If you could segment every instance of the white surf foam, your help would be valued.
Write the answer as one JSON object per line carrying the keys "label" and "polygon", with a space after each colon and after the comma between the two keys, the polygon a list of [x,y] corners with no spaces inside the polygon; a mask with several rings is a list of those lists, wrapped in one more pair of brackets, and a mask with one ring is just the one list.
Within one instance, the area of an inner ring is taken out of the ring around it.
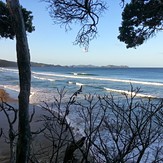
{"label": "white surf foam", "polygon": [[73,82],[69,81],[68,80],[68,84],[75,84]]}
{"label": "white surf foam", "polygon": [[8,72],[6,71],[11,72],[18,73],[18,70],[16,69],[6,68],[2,68],[1,66],[0,71],[4,72]]}
{"label": "white surf foam", "polygon": [[20,88],[19,90],[19,85],[3,85],[4,90],[5,89],[9,89],[13,91],[19,92]]}
{"label": "white surf foam", "polygon": [[73,75],[77,76],[79,74],[77,73],[73,73]]}
{"label": "white surf foam", "polygon": [[82,72],[76,73],[78,72],[74,72],[70,74],[73,74],[75,76],[81,76],[79,75],[83,76],[86,75],[84,76],[88,75],[86,76],[91,75],[93,74],[90,74]]}
{"label": "white surf foam", "polygon": [[75,84],[78,86],[83,86],[84,84],[76,82]]}
{"label": "white surf foam", "polygon": [[77,82],[68,81],[68,84],[73,84],[78,86],[82,86],[85,85],[85,84]]}
{"label": "white surf foam", "polygon": [[144,81],[131,80],[127,79],[120,79],[108,78],[92,77],[87,76],[69,75],[58,74],[50,73],[43,73],[33,72],[33,74],[42,75],[52,76],[59,77],[69,78],[80,79],[86,79],[93,80],[106,81],[117,82],[128,83],[135,84],[150,85],[159,86],[163,86],[163,83],[156,82]]}
{"label": "white surf foam", "polygon": [[107,91],[114,92],[122,94],[126,94],[127,95],[140,97],[145,98],[158,98],[158,97],[150,95],[138,93],[124,90],[113,89],[104,87],[105,90]]}
{"label": "white surf foam", "polygon": [[51,81],[55,81],[55,79],[47,78],[35,76],[33,75],[34,78],[39,80],[43,80],[46,81],[44,80]]}

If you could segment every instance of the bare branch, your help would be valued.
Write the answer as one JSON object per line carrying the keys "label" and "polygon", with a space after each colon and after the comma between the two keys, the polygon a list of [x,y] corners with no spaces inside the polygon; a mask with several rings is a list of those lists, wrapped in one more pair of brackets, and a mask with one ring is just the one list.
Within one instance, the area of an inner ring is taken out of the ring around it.
{"label": "bare branch", "polygon": [[77,44],[86,48],[88,48],[89,44],[90,41],[95,38],[98,32],[97,30],[97,26],[99,22],[99,17],[106,9],[106,2],[101,0],[80,0],[82,1],[76,0],[45,0],[43,1],[48,2],[49,5],[50,15],[55,23],[62,25],[64,25],[66,30],[72,29],[71,28],[71,24],[74,23],[78,23],[81,25],[81,29],[79,31],[75,40],[74,44]]}
{"label": "bare branch", "polygon": [[2,136],[3,132],[2,127],[0,130],[0,138]]}
{"label": "bare branch", "polygon": [[33,111],[29,119],[29,122],[32,122],[33,118],[35,114],[35,108],[33,106]]}

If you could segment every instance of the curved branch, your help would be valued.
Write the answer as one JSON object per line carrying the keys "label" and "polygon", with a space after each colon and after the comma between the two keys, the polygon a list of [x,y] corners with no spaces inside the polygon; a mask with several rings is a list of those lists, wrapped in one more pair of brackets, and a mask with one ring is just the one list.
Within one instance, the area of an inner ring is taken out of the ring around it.
{"label": "curved branch", "polygon": [[77,44],[86,48],[88,48],[89,44],[90,41],[95,38],[98,32],[97,31],[97,26],[99,22],[99,17],[106,9],[106,4],[104,1],[100,0],[85,0],[81,1],[75,0],[43,0],[49,4],[50,15],[55,23],[57,24],[64,25],[66,29],[66,30],[71,29],[71,26],[69,26],[73,23],[79,23],[81,26],[78,33],[77,34],[74,44]]}

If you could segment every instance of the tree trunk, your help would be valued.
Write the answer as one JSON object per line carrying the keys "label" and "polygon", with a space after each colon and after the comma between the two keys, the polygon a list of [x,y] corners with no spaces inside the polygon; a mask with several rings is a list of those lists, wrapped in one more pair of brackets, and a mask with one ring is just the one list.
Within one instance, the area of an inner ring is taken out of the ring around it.
{"label": "tree trunk", "polygon": [[15,31],[16,37],[16,43],[17,59],[19,74],[19,78],[20,92],[18,97],[19,101],[19,118],[18,131],[19,133],[17,146],[16,157],[16,163],[27,163],[28,161],[29,152],[30,146],[30,136],[31,138],[29,119],[29,100],[30,92],[31,78],[30,59],[30,55],[29,51],[27,38],[25,28],[24,21],[20,7],[19,0],[6,0],[11,16],[13,20],[13,27]]}

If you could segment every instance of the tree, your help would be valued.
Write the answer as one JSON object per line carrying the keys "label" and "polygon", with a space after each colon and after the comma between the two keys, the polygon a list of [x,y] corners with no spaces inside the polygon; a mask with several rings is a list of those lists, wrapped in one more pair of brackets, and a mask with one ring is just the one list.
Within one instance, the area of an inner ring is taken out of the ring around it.
{"label": "tree", "polygon": [[[30,59],[30,55],[28,45],[27,37],[25,31],[29,29],[28,26],[31,27],[29,31],[34,30],[31,23],[32,17],[30,17],[30,13],[26,11],[27,20],[27,24],[25,24],[26,20],[23,17],[22,11],[18,0],[6,0],[7,7],[2,3],[0,4],[2,7],[2,13],[0,18],[1,34],[0,32],[1,37],[4,37],[12,39],[16,37],[17,62],[18,63],[20,92],[19,95],[19,127],[18,132],[19,134],[18,139],[16,159],[16,163],[24,163],[28,162],[29,149],[30,143],[30,139],[31,133],[30,135],[29,114],[29,101],[31,80]],[[60,9],[56,16],[59,20],[63,20],[63,24],[66,24],[66,27],[70,27],[69,24],[73,22],[79,22],[83,25],[78,34],[76,40],[76,44],[85,45],[83,46],[88,47],[90,41],[96,36],[97,32],[97,25],[99,20],[99,16],[104,9],[105,9],[105,5],[100,1],[96,1],[95,4],[92,0],[90,1],[86,0],[82,2],[80,2],[76,1],[54,1],[54,6]],[[49,0],[50,3],[53,2]],[[57,8],[56,11],[57,14]]]}
{"label": "tree", "polygon": [[19,78],[20,92],[18,97],[19,101],[19,123],[18,128],[19,126],[19,131],[17,147],[16,162],[19,163],[24,163],[28,162],[28,158],[30,143],[30,139],[31,133],[30,135],[29,114],[29,100],[30,92],[31,78],[30,59],[30,55],[29,51],[27,38],[26,34],[26,30],[30,32],[31,32],[35,29],[32,25],[32,19],[31,12],[29,12],[25,9],[21,7],[20,8],[19,0],[6,0],[7,5],[5,5],[2,1],[0,4],[0,33],[1,37],[9,38],[12,39],[16,36],[16,43],[17,59],[19,74]]}
{"label": "tree", "polygon": [[[13,28],[12,27],[12,19],[10,15],[9,11],[6,4],[4,2],[0,1],[0,36],[1,38],[5,38],[14,39],[15,37],[15,33]],[[36,29],[32,25],[33,16],[31,15],[32,13],[31,11],[27,11],[26,9],[21,6],[21,8],[24,20],[25,26],[26,31],[30,33]]]}
{"label": "tree", "polygon": [[57,0],[43,0],[49,4],[50,15],[56,24],[65,25],[66,30],[69,29],[71,29],[71,26],[69,26],[73,23],[78,23],[82,26],[81,27],[76,37],[74,44],[79,44],[77,45],[83,46],[87,49],[91,40],[95,38],[98,32],[97,27],[99,20],[100,15],[105,11],[107,7],[105,2],[101,0],[84,0],[80,1],[76,0],[61,0],[63,1]]}
{"label": "tree", "polygon": [[[30,136],[29,113],[29,100],[31,79],[30,60],[30,55],[26,33],[26,31],[32,32],[34,29],[31,22],[32,18],[31,13],[20,7],[19,0],[6,0],[8,6],[5,6],[0,0],[0,36],[3,37],[13,39],[15,36],[16,38],[17,61],[18,65],[20,86],[19,101],[19,135],[18,140],[16,162],[23,163],[27,162],[28,158],[30,141]],[[101,0],[84,0],[80,1],[76,0],[43,0],[49,3],[50,13],[55,22],[65,26],[66,29],[71,29],[70,23],[80,23],[82,27],[79,31],[76,38],[75,43],[84,46],[88,49],[89,43],[92,39],[96,37],[97,33],[97,27],[99,20],[100,15],[104,12],[107,7],[105,2]],[[130,26],[128,34],[123,37],[119,36],[121,41],[126,41],[124,39],[128,37],[129,43],[129,47],[133,47],[142,43],[158,30],[158,27],[162,28],[162,1],[154,0],[148,0],[142,1],[136,0],[138,1],[132,1],[128,12],[127,5],[124,10],[124,16],[127,9],[129,16],[124,20],[129,20],[134,18],[134,22],[130,21],[125,24],[126,27]],[[134,34],[134,24],[136,20],[136,27],[142,24],[143,28],[138,28]],[[141,13],[139,17],[135,19],[135,15],[132,16],[132,13],[137,13],[135,14]],[[120,28],[124,33],[126,29]],[[131,12],[131,7],[135,7]],[[120,0],[123,2],[124,4],[124,0]],[[148,8],[149,12],[146,12]],[[145,27],[149,27],[149,29]]]}
{"label": "tree", "polygon": [[157,32],[163,30],[163,1],[161,0],[132,0],[131,3],[127,4],[126,5],[122,14],[122,24],[120,28],[119,27],[120,34],[118,37],[119,40],[127,44],[126,48],[130,48],[138,46],[142,44],[147,40],[155,35],[156,35]]}
{"label": "tree", "polygon": [[[139,88],[135,89],[131,86],[131,92],[126,94],[124,93],[118,97],[111,95],[105,95],[103,96],[87,94],[81,100],[82,94],[82,90],[81,88],[68,98],[67,98],[65,89],[58,90],[58,95],[55,96],[52,104],[43,103],[40,111],[41,115],[36,117],[38,118],[34,123],[41,123],[39,132],[33,135],[31,149],[30,162],[39,162],[40,158],[42,162],[57,163],[61,162],[65,163],[74,162],[83,163],[87,162],[94,163],[105,163],[112,162],[116,163],[133,162],[147,162],[151,163],[158,162],[158,163],[163,161],[163,147],[161,143],[163,140],[163,133],[162,131],[163,127],[162,123],[163,107],[163,100],[158,100],[149,98],[143,99],[137,97],[140,90]],[[73,112],[76,116],[76,120],[78,121],[78,125],[71,125],[67,120]],[[38,135],[43,135],[37,141],[33,141]],[[80,93],[80,98],[77,97]],[[42,144],[43,141],[47,143]]]}

